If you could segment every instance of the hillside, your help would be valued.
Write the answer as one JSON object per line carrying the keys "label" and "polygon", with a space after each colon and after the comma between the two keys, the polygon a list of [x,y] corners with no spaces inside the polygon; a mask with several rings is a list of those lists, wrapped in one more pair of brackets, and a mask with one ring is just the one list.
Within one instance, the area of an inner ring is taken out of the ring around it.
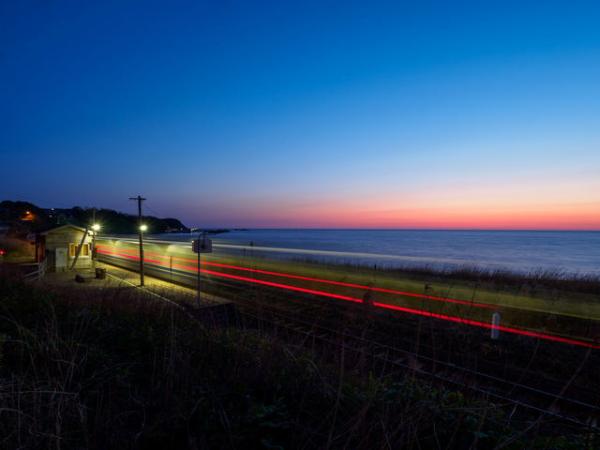
{"label": "hillside", "polygon": [[[76,206],[72,208],[61,209],[55,208],[42,208],[29,202],[4,200],[0,204],[0,222],[10,228],[11,234],[20,235],[33,231],[40,231],[60,224],[69,223],[84,227],[92,224],[93,216],[93,208],[84,208]],[[108,209],[96,209],[96,222],[102,225],[102,232],[112,234],[125,234],[137,232],[137,216]],[[186,232],[190,230],[182,222],[174,218],[159,218],[152,216],[144,216],[143,221],[148,227],[148,233],[157,233],[181,231]]]}

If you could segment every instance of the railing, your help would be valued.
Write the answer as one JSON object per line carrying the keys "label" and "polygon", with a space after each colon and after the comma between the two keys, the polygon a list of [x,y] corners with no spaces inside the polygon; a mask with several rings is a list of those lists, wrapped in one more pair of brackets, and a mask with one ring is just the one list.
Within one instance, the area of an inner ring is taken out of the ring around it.
{"label": "railing", "polygon": [[42,279],[45,275],[47,268],[47,258],[44,258],[44,260],[38,263],[30,264],[25,264],[20,267],[29,266],[35,268],[31,271],[28,271],[23,277],[24,279],[31,280],[38,280]]}

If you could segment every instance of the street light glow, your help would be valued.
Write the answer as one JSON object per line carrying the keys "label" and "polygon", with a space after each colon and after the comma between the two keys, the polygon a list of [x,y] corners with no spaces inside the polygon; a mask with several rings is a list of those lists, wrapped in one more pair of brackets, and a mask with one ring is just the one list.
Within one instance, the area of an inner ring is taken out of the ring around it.
{"label": "street light glow", "polygon": [[93,231],[97,232],[101,229],[101,225],[97,223],[96,223],[91,226],[91,227]]}
{"label": "street light glow", "polygon": [[142,224],[141,226],[140,224],[139,230],[143,232],[147,231],[148,230],[148,226],[146,224]]}

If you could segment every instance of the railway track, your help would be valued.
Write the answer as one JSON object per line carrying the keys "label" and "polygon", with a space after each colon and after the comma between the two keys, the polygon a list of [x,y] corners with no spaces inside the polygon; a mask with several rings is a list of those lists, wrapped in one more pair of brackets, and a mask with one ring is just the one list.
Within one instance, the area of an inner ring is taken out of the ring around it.
{"label": "railway track", "polygon": [[[349,353],[368,358],[386,373],[398,372],[409,373],[445,386],[451,385],[481,397],[496,401],[504,408],[513,408],[510,417],[518,416],[518,408],[530,419],[536,416],[538,420],[551,418],[566,424],[570,424],[600,434],[599,420],[600,416],[599,393],[573,384],[576,372],[571,380],[561,380],[545,378],[536,382],[536,387],[522,382],[523,376],[541,376],[537,373],[521,368],[512,368],[507,374],[507,366],[497,367],[488,363],[485,371],[475,367],[469,367],[436,357],[436,347],[424,342],[420,343],[418,351],[408,350],[414,343],[414,323],[407,325],[402,321],[398,325],[404,332],[394,336],[395,345],[385,343],[385,333],[354,324],[340,323],[340,309],[360,309],[362,305],[333,305],[318,301],[294,302],[280,293],[261,288],[262,300],[248,298],[248,291],[255,293],[259,291],[240,283],[223,280],[212,281],[212,285],[224,288],[230,292],[229,298],[234,298],[245,327],[259,326],[284,331],[289,335],[298,337],[300,342],[310,342],[342,349]],[[500,377],[493,373],[504,373]]]}

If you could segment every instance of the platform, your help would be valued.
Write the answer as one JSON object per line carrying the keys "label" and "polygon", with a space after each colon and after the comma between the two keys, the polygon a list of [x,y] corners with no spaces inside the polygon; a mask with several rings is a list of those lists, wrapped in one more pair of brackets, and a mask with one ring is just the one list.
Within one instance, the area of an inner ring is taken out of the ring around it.
{"label": "platform", "polygon": [[[34,283],[51,288],[88,291],[92,294],[101,291],[103,295],[107,295],[107,291],[122,291],[135,290],[138,294],[183,307],[187,312],[193,312],[194,317],[199,317],[203,314],[215,316],[215,313],[225,319],[235,314],[234,304],[229,300],[202,292],[198,303],[197,292],[193,289],[181,286],[149,276],[145,276],[145,287],[141,287],[138,273],[98,262],[95,267],[106,269],[106,279],[96,279],[94,269],[80,269],[71,271],[47,273],[45,277]],[[83,277],[83,282],[75,281],[76,275]]]}

